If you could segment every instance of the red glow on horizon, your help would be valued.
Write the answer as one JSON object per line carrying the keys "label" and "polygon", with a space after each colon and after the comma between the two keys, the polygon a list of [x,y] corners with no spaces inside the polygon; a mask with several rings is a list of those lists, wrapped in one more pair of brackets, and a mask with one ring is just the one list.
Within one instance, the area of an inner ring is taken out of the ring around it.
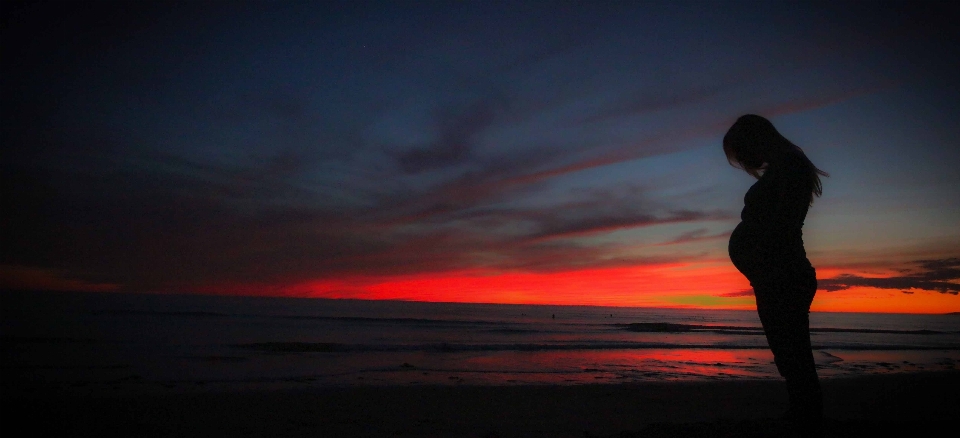
{"label": "red glow on horizon", "polygon": [[[331,298],[358,298],[384,300],[405,300],[439,302],[478,302],[508,304],[528,304],[675,307],[692,307],[687,303],[671,300],[676,296],[718,295],[747,287],[746,282],[734,271],[715,266],[674,263],[670,264],[549,272],[514,272],[468,271],[440,274],[423,274],[383,278],[360,278],[336,280],[323,280],[298,284],[289,288],[293,295]],[[741,308],[745,305],[737,299],[729,299],[729,304],[710,307]]]}
{"label": "red glow on horizon", "polygon": [[[197,292],[221,295],[247,295],[407,301],[546,305],[589,305],[619,307],[646,307],[712,309],[756,309],[749,284],[740,273],[726,263],[673,263],[652,265],[545,272],[492,271],[474,270],[443,273],[388,276],[357,276],[309,281],[290,284],[222,284],[193,289]],[[899,291],[865,288],[851,288],[835,292],[819,291],[812,306],[814,312],[942,313],[960,311],[960,296],[920,290],[912,294]],[[817,271],[821,278],[830,278],[842,272],[838,269],[825,268]]]}

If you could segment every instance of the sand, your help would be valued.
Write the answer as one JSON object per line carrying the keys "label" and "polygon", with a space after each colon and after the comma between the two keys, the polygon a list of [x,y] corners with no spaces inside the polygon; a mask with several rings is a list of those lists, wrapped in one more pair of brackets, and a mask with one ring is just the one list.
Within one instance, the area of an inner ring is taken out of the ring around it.
{"label": "sand", "polygon": [[[786,408],[786,395],[779,381],[729,381],[688,383],[672,382],[614,385],[550,386],[436,386],[308,388],[293,390],[107,392],[82,394],[67,390],[13,395],[4,391],[4,429],[9,432],[25,426],[31,435],[50,433],[59,436],[225,436],[398,437],[762,437],[791,436],[776,419]],[[960,372],[941,372],[824,379],[826,437],[865,436],[872,437],[939,436],[934,431],[943,426],[951,431],[960,412]]]}

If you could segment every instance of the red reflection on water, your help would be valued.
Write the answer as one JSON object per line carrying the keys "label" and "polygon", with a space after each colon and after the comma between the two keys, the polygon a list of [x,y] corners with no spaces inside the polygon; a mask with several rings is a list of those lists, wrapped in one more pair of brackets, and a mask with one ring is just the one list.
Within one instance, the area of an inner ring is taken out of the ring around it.
{"label": "red reflection on water", "polygon": [[[647,350],[604,350],[538,351],[534,352],[512,351],[478,355],[460,359],[461,370],[501,375],[504,380],[512,380],[525,375],[525,380],[546,383],[608,383],[613,380],[628,381],[687,380],[746,378],[768,378],[777,376],[770,352],[762,349],[735,350],[686,349],[651,349]],[[496,379],[495,375],[487,374],[486,380]]]}

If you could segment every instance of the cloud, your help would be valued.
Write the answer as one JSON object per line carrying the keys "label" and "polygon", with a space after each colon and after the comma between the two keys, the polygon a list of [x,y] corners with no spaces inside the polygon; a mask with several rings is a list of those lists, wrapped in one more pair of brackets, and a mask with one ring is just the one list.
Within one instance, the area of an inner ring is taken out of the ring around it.
{"label": "cloud", "polygon": [[743,290],[725,293],[718,295],[721,297],[729,298],[742,297],[748,296],[753,297],[755,292],[751,289],[745,289]]}
{"label": "cloud", "polygon": [[767,117],[774,117],[788,114],[799,113],[836,104],[858,97],[877,93],[893,87],[897,84],[892,81],[884,81],[878,84],[866,85],[862,85],[843,90],[808,97],[804,99],[789,100],[772,105],[765,109],[762,113]]}
{"label": "cloud", "polygon": [[596,113],[582,119],[581,122],[590,123],[614,120],[620,118],[642,115],[659,111],[675,109],[683,106],[702,103],[718,96],[748,82],[748,79],[756,80],[756,72],[749,72],[741,71],[736,75],[732,75],[728,78],[708,84],[700,85],[694,85],[686,89],[666,90],[656,90],[656,92],[642,92],[636,91],[625,99],[621,99],[606,105]]}
{"label": "cloud", "polygon": [[[719,239],[729,237],[733,231],[729,231],[716,234],[708,234],[708,229],[704,228],[700,228],[698,229],[682,233],[674,239],[656,244],[662,246],[705,241]],[[724,218],[729,218],[732,216],[728,216]]]}
{"label": "cloud", "polygon": [[67,273],[40,268],[12,265],[0,265],[0,290],[32,290],[55,291],[80,291],[101,292],[118,290],[120,286],[116,284],[92,282],[72,277]]}
{"label": "cloud", "polygon": [[541,240],[576,237],[628,228],[687,222],[692,222],[730,219],[731,214],[723,212],[711,212],[684,210],[670,211],[659,215],[641,211],[635,211],[629,208],[618,211],[587,212],[587,214],[562,215],[557,215],[547,218],[540,223],[540,231],[530,236],[533,240]]}
{"label": "cloud", "polygon": [[960,292],[960,257],[929,260],[920,260],[913,262],[918,266],[908,270],[901,275],[886,277],[864,277],[852,274],[842,274],[834,278],[819,280],[819,289],[830,292],[844,290],[854,287],[867,287],[883,289],[899,289],[909,294],[911,290],[923,290],[955,295]]}
{"label": "cloud", "polygon": [[397,161],[403,171],[409,173],[417,173],[467,162],[471,157],[471,151],[474,147],[475,137],[491,126],[495,120],[495,112],[491,100],[483,100],[477,102],[459,114],[444,114],[438,122],[439,135],[436,141],[426,146],[412,149],[398,154]]}
{"label": "cloud", "polygon": [[[586,170],[643,158],[680,151],[689,140],[721,135],[732,123],[736,116],[728,116],[702,119],[688,126],[678,119],[675,126],[661,127],[657,134],[626,144],[603,147],[584,148],[573,161],[562,162],[568,154],[557,154],[549,161],[545,160],[545,168],[531,167],[534,171],[527,170],[499,181],[505,186],[516,184],[530,184]],[[771,117],[807,111],[838,103],[860,96],[877,92],[890,87],[889,82],[881,85],[857,88],[852,90],[843,90],[811,96],[791,96],[786,99],[755,107],[751,111]],[[626,116],[633,113],[610,110],[606,117]],[[700,97],[705,99],[714,94],[712,92]],[[724,91],[735,91],[732,86]],[[677,105],[684,103],[678,100]]]}

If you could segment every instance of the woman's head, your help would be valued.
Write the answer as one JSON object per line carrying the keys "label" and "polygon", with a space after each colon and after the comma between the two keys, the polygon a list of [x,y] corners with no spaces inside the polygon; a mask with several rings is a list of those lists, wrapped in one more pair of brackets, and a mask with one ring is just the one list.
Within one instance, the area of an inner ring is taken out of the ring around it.
{"label": "woman's head", "polygon": [[778,155],[791,151],[799,154],[810,169],[811,181],[811,204],[815,195],[819,197],[822,193],[822,186],[819,176],[830,176],[825,172],[820,170],[803,154],[802,150],[780,134],[769,120],[759,115],[748,114],[740,117],[729,129],[723,139],[723,149],[729,163],[734,166],[743,170],[756,178],[760,178],[764,170]]}
{"label": "woman's head", "polygon": [[733,166],[741,169],[758,178],[762,170],[769,161],[774,152],[793,145],[777,131],[769,120],[759,115],[747,114],[738,118],[723,138],[723,149],[728,160]]}

